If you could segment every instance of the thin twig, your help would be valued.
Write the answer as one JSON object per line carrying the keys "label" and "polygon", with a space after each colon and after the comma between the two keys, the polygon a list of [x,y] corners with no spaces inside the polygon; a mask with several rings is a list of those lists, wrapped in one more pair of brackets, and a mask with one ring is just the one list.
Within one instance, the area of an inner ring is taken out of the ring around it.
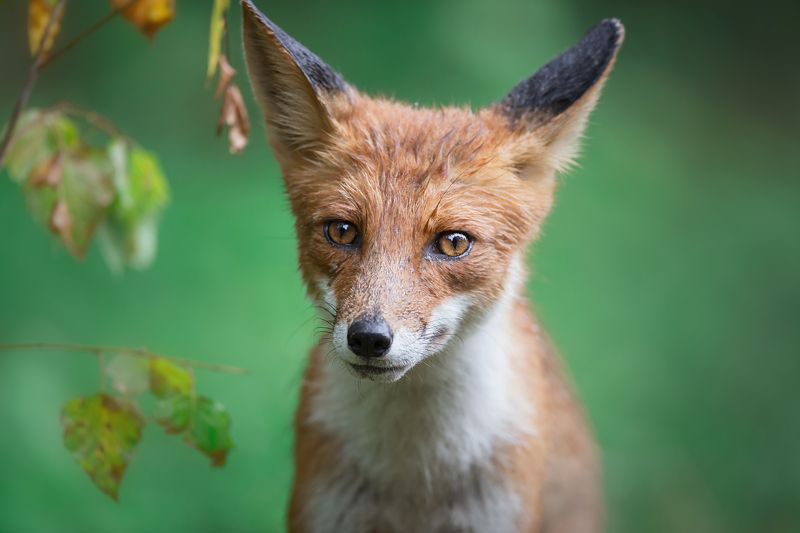
{"label": "thin twig", "polygon": [[2,167],[5,157],[10,146],[14,131],[22,111],[27,103],[40,70],[42,64],[45,51],[45,46],[55,21],[60,15],[63,9],[66,0],[59,0],[51,12],[34,54],[34,57],[29,69],[27,78],[17,99],[0,145],[0,167]]}
{"label": "thin twig", "polygon": [[94,111],[85,108],[70,102],[61,102],[44,111],[56,111],[61,112],[81,118],[95,127],[103,131],[111,137],[121,137],[129,140],[127,135],[123,132],[108,118]]}
{"label": "thin twig", "polygon": [[101,393],[105,393],[105,379],[106,373],[105,356],[104,352],[98,352],[97,354],[99,369],[99,388]]}
{"label": "thin twig", "polygon": [[244,375],[249,374],[249,370],[240,367],[190,360],[153,352],[144,348],[119,347],[111,346],[63,343],[33,342],[31,343],[20,343],[0,344],[0,351],[25,350],[56,350],[89,353],[98,356],[104,353],[112,353],[144,358],[163,358],[184,366],[209,370],[224,373]]}
{"label": "thin twig", "polygon": [[115,7],[108,13],[86,29],[77,35],[64,45],[47,56],[41,63],[40,68],[44,68],[66,52],[71,49],[84,39],[92,34],[118,15],[122,11],[138,0],[130,0],[124,4]]}

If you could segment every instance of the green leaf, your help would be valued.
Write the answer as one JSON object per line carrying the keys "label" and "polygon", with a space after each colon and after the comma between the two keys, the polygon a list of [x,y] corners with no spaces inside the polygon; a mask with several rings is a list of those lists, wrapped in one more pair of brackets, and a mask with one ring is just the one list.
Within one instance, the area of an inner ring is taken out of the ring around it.
{"label": "green leaf", "polygon": [[222,404],[204,396],[198,396],[195,400],[189,428],[184,437],[185,442],[208,456],[211,460],[211,465],[216,467],[224,465],[228,454],[233,445],[230,435],[230,417]]}
{"label": "green leaf", "polygon": [[85,254],[95,230],[103,219],[114,195],[111,180],[110,164],[104,151],[91,149],[64,153],[63,174],[59,191],[59,197],[67,206],[72,222],[70,238],[62,237],[69,250],[77,257],[82,258]]}
{"label": "green leaf", "polygon": [[112,385],[116,391],[125,396],[132,396],[140,394],[149,389],[149,363],[147,359],[120,354],[110,360],[105,366],[105,372],[111,380]]}
{"label": "green leaf", "polygon": [[99,234],[103,253],[111,269],[119,272],[125,265],[140,268],[148,267],[154,259],[157,246],[157,224],[161,212],[168,202],[169,196],[167,183],[157,160],[153,154],[139,147],[133,147],[130,151],[124,141],[118,139],[109,144],[108,153],[113,169],[113,180],[116,196]]}
{"label": "green leaf", "polygon": [[94,396],[76,398],[68,402],[62,410],[61,423],[64,430],[64,445],[70,451],[98,488],[116,501],[118,494],[119,486],[135,448],[140,439],[145,421],[134,404],[105,394],[99,394]]}
{"label": "green leaf", "polygon": [[160,215],[169,200],[168,186],[156,157],[150,152],[115,135],[106,150],[93,147],[82,141],[77,125],[58,108],[44,111],[33,109],[23,113],[8,153],[7,166],[10,177],[20,185],[33,217],[57,236],[75,257],[82,258],[98,229],[103,253],[112,270],[120,271],[124,267],[145,268],[153,262],[157,246],[157,228]]}
{"label": "green leaf", "polygon": [[109,162],[104,152],[86,148],[58,152],[58,180],[52,180],[53,185],[47,186],[51,179],[41,177],[37,169],[43,164],[53,166],[50,159],[38,164],[23,184],[22,189],[33,217],[59,237],[67,248],[75,257],[82,258],[85,254],[95,230],[104,217],[106,210],[113,198],[113,191],[111,186]]}
{"label": "green leaf", "polygon": [[9,174],[17,183],[23,183],[36,165],[50,158],[58,151],[74,148],[78,145],[80,140],[77,126],[62,113],[53,111],[43,111],[34,108],[26,111],[21,115],[10,147],[7,156],[6,162]]}
{"label": "green leaf", "polygon": [[154,414],[155,421],[164,428],[167,433],[175,434],[184,432],[189,426],[194,406],[192,398],[190,396],[178,394],[159,400],[156,406]]}
{"label": "green leaf", "polygon": [[150,361],[150,388],[152,393],[159,398],[167,398],[178,395],[188,396],[192,394],[194,383],[193,376],[189,370],[183,367],[177,365],[163,358],[152,358]]}
{"label": "green leaf", "polygon": [[221,48],[225,25],[225,16],[229,7],[229,0],[214,0],[211,17],[209,37],[209,47],[207,77],[209,80],[213,77],[218,67]]}

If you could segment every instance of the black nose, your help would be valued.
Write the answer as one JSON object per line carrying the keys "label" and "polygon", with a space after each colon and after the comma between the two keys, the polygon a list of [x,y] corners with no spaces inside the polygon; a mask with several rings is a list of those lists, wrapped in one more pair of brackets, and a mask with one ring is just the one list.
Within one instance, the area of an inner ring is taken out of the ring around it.
{"label": "black nose", "polygon": [[387,353],[390,349],[393,338],[393,334],[389,326],[383,318],[371,316],[356,319],[349,327],[347,337],[349,347],[353,353],[363,357],[380,357]]}

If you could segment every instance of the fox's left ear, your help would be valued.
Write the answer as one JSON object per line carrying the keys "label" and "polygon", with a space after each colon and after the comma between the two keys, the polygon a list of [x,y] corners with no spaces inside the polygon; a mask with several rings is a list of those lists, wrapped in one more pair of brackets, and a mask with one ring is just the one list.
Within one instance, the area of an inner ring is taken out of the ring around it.
{"label": "fox's left ear", "polygon": [[591,28],[579,42],[548,63],[529,78],[517,84],[503,100],[494,105],[491,109],[505,118],[509,127],[521,134],[530,134],[540,149],[539,157],[544,157],[550,170],[559,170],[569,164],[577,153],[579,142],[589,115],[596,103],[602,88],[614,63],[624,37],[624,27],[618,19],[606,19]]}
{"label": "fox's left ear", "polygon": [[333,128],[328,104],[335,98],[352,90],[341,76],[316,55],[290,36],[258,10],[250,0],[242,0],[243,16],[243,39],[247,66],[252,87],[265,115],[270,141],[280,161],[284,162],[298,154],[303,155],[323,144]]}

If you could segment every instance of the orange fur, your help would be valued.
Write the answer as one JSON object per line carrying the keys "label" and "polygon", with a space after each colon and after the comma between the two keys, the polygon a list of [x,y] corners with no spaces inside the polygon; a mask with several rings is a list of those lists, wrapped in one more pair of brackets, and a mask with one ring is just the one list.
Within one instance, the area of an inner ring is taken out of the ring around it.
{"label": "orange fur", "polygon": [[[552,206],[557,173],[572,161],[587,118],[612,67],[623,31],[617,21],[605,21],[603,31],[611,31],[610,56],[594,55],[589,47],[606,34],[587,40],[577,52],[589,59],[564,65],[584,64],[590,84],[575,96],[582,72],[572,72],[561,101],[525,88],[512,101],[475,112],[465,108],[423,109],[359,93],[245,1],[244,33],[250,76],[265,113],[271,142],[281,167],[296,226],[300,271],[309,292],[331,327],[310,354],[295,420],[295,476],[287,524],[292,532],[343,531],[480,530],[484,515],[493,517],[492,530],[538,533],[596,533],[603,527],[599,463],[589,428],[561,363],[525,303],[520,262]],[[405,352],[391,350],[385,359],[404,368],[390,383],[369,383],[343,371],[348,365],[384,363],[359,359],[342,344],[346,327],[362,316],[380,316],[405,342]],[[428,251],[439,233],[461,231],[473,240],[469,254],[456,260],[433,259]],[[322,230],[330,220],[345,220],[359,230],[357,246],[333,246]],[[550,106],[519,115],[520,99],[530,94]],[[546,72],[536,83],[553,84],[553,74]],[[602,71],[592,71],[606,57]]]}

